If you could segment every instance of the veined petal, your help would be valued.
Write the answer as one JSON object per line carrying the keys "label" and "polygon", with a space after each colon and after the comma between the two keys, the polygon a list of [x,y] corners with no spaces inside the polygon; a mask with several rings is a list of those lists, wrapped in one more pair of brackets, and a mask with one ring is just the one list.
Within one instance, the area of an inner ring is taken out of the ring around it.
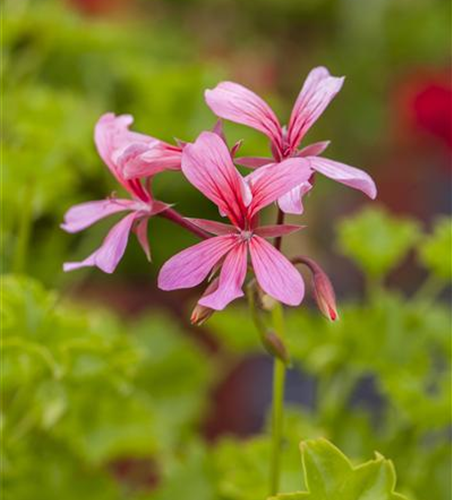
{"label": "veined petal", "polygon": [[327,69],[323,67],[319,67],[313,69],[309,74],[298,96],[291,114],[288,129],[288,141],[292,150],[295,150],[303,137],[312,125],[319,117],[341,88],[343,84],[344,78],[331,76]]}
{"label": "veined petal", "polygon": [[244,295],[242,288],[246,276],[247,268],[247,246],[245,241],[239,241],[229,252],[224,261],[221,270],[217,289],[212,293],[201,298],[197,304],[217,310],[222,310],[233,300]]}
{"label": "veined petal", "polygon": [[143,217],[135,224],[134,231],[137,237],[139,243],[145,254],[148,261],[151,262],[151,255],[149,242],[148,235],[148,223],[149,217]]}
{"label": "veined petal", "polygon": [[64,271],[71,271],[83,267],[96,266],[103,271],[107,273],[112,273],[121,259],[124,253],[127,244],[128,238],[132,225],[137,217],[137,213],[133,213],[126,216],[112,228],[100,247],[93,253],[84,260],[80,262],[65,263],[63,267]]}
{"label": "veined petal", "polygon": [[218,235],[237,234],[237,228],[231,225],[209,220],[204,219],[192,218],[185,218],[194,224],[198,227],[212,234]]}
{"label": "veined petal", "polygon": [[245,208],[250,201],[250,192],[249,188],[233,164],[228,148],[219,136],[211,132],[202,132],[193,145],[189,144],[184,148],[182,158],[182,171],[189,181],[220,208],[220,213],[227,215],[236,226],[243,227]]}
{"label": "veined petal", "polygon": [[180,148],[171,146],[161,141],[156,141],[150,145],[142,144],[133,144],[126,148],[118,158],[118,163],[123,175],[126,179],[134,178],[149,177],[166,170],[179,170],[181,166],[182,151]]}
{"label": "veined petal", "polygon": [[68,233],[76,233],[88,227],[102,219],[116,213],[128,210],[133,210],[136,203],[135,201],[126,199],[106,199],[78,204],[70,208],[66,213],[64,217],[64,221],[60,227]]}
{"label": "veined petal", "polygon": [[234,160],[237,164],[250,168],[256,168],[264,166],[269,164],[274,163],[274,159],[273,159],[269,157],[239,157]]}
{"label": "veined petal", "polygon": [[259,236],[253,236],[250,241],[249,245],[252,265],[259,285],[266,293],[275,299],[288,305],[296,306],[300,304],[304,295],[304,283],[300,274],[287,258],[269,243]]}
{"label": "veined petal", "polygon": [[303,213],[304,209],[302,201],[303,196],[311,190],[313,186],[310,182],[307,181],[294,188],[290,191],[278,199],[278,203],[279,207],[284,213],[297,214],[299,215]]}
{"label": "veined petal", "polygon": [[233,235],[227,235],[210,238],[184,250],[171,258],[162,266],[158,278],[158,285],[161,290],[171,290],[194,287],[203,281],[208,275],[213,266],[228,252],[237,244],[238,237]]}
{"label": "veined petal", "polygon": [[274,225],[260,226],[253,230],[254,234],[255,234],[264,238],[269,238],[278,237],[294,233],[304,228],[305,226],[298,225],[284,224]]}
{"label": "veined petal", "polygon": [[309,165],[309,161],[303,158],[290,158],[279,163],[259,168],[246,177],[246,180],[250,186],[253,198],[250,208],[250,216],[252,216],[261,209],[279,198],[295,187],[302,184],[308,180],[312,173]]}
{"label": "veined petal", "polygon": [[267,103],[254,93],[245,87],[236,83],[226,81],[220,83],[212,90],[209,89],[205,91],[205,98],[208,105],[215,114],[220,117],[241,124],[247,125],[260,131],[269,137],[272,142],[274,142],[280,150],[282,145],[282,131],[280,123],[272,110]]}
{"label": "veined petal", "polygon": [[299,152],[295,155],[298,157],[315,156],[317,156],[321,154],[326,150],[329,145],[331,141],[320,141],[322,142],[317,142],[309,145],[298,151]]}
{"label": "veined petal", "polygon": [[371,177],[364,171],[348,165],[324,158],[322,157],[314,156],[305,158],[311,163],[311,168],[336,181],[363,192],[372,199],[376,198],[377,190],[375,183]]}

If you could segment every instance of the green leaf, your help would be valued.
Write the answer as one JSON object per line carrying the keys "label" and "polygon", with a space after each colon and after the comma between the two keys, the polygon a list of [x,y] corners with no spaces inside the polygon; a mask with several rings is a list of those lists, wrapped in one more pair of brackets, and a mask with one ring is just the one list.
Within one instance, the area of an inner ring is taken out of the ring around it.
{"label": "green leaf", "polygon": [[451,253],[452,243],[452,218],[446,217],[442,217],[437,220],[432,234],[425,237],[421,240],[418,246],[418,255],[419,259],[424,266],[439,279],[446,281],[452,281],[452,275]]}
{"label": "green leaf", "polygon": [[355,261],[364,272],[373,278],[382,278],[400,263],[419,238],[419,230],[418,223],[412,219],[395,217],[390,214],[384,209],[380,208],[369,208],[365,209],[353,217],[345,219],[339,224],[338,242],[341,252]]}
{"label": "green leaf", "polygon": [[392,462],[377,453],[375,459],[358,466],[353,466],[346,456],[326,439],[320,439],[304,441],[300,446],[302,457],[302,463],[307,491],[290,494],[280,494],[271,499],[276,500],[295,500],[299,499],[314,500],[402,500],[406,498],[395,492],[396,476]]}

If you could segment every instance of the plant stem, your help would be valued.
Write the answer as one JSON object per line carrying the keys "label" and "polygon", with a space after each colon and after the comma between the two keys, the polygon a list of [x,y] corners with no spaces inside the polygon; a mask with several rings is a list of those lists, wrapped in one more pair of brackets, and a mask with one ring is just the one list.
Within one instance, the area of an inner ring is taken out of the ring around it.
{"label": "plant stem", "polygon": [[158,216],[165,218],[169,220],[191,232],[195,235],[202,239],[206,239],[210,238],[210,234],[203,230],[198,227],[186,219],[175,210],[170,208],[169,208],[159,213]]}
{"label": "plant stem", "polygon": [[[283,418],[284,394],[286,370],[286,365],[280,360],[274,357],[273,380],[272,422],[271,423],[272,435],[270,473],[270,495],[277,495],[279,488],[281,464],[281,452],[282,436]],[[283,309],[280,303],[276,303],[272,311],[273,326],[278,336],[284,340]]]}
{"label": "plant stem", "polygon": [[[285,215],[283,211],[280,209],[278,209],[277,219],[276,224],[279,225],[283,224],[284,222]],[[280,250],[281,248],[282,240],[282,236],[278,236],[280,237],[276,237],[274,241],[274,245],[277,250]]]}

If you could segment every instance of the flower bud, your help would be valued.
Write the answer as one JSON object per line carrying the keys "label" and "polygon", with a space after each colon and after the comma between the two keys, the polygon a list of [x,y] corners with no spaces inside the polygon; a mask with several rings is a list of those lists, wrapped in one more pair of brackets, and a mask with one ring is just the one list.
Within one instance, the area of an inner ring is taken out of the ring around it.
{"label": "flower bud", "polygon": [[275,332],[271,331],[267,331],[264,335],[261,336],[263,344],[268,353],[275,357],[279,359],[285,364],[289,364],[290,359],[286,348],[283,342],[280,338]]}
{"label": "flower bud", "polygon": [[297,257],[291,262],[305,264],[310,269],[312,276],[313,294],[319,309],[324,316],[331,321],[335,321],[339,319],[339,317],[336,306],[335,293],[331,281],[323,269],[312,259],[305,257]]}
{"label": "flower bud", "polygon": [[[198,302],[194,308],[192,312],[190,320],[191,324],[198,326],[202,325],[206,321],[214,314],[215,310],[208,307],[202,305]],[[201,298],[206,296],[214,292],[218,288],[219,282],[219,278],[215,278],[207,287],[204,292]]]}

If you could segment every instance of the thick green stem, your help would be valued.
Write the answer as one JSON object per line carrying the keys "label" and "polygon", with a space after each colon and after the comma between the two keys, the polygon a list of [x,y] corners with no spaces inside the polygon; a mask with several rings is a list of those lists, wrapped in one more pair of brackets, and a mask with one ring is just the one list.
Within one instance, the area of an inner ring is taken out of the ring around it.
{"label": "thick green stem", "polygon": [[[271,425],[272,433],[270,473],[270,495],[277,495],[280,483],[281,459],[281,452],[284,402],[284,395],[286,368],[284,362],[274,357],[273,384],[272,418]],[[272,311],[273,326],[275,331],[280,338],[284,341],[283,309],[280,303],[276,303]]]}

